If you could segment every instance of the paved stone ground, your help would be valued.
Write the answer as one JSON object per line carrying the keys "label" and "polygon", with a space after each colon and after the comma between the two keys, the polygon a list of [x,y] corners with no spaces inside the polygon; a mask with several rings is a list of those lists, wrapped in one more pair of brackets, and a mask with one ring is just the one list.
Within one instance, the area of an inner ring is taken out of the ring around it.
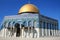
{"label": "paved stone ground", "polygon": [[15,37],[11,37],[3,38],[5,37],[0,37],[0,40],[60,40],[60,37],[46,37],[34,38],[23,38]]}

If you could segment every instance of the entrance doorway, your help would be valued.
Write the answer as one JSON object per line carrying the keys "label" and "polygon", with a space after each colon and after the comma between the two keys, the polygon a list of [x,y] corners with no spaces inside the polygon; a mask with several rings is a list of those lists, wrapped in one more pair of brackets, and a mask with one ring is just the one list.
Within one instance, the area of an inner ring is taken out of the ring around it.
{"label": "entrance doorway", "polygon": [[20,24],[18,23],[15,24],[16,32],[16,37],[19,37],[21,33]]}

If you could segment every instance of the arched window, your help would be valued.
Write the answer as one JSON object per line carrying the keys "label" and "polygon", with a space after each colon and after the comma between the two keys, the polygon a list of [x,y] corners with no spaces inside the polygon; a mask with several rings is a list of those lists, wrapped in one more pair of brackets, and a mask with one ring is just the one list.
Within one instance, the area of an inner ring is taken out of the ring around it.
{"label": "arched window", "polygon": [[24,20],[23,25],[26,27],[27,26],[27,22],[25,21]]}
{"label": "arched window", "polygon": [[28,24],[29,27],[33,26],[32,25],[32,21],[29,21]]}
{"label": "arched window", "polygon": [[19,23],[15,23],[15,25],[13,25],[17,28],[20,28],[20,24]]}
{"label": "arched window", "polygon": [[8,22],[8,27],[6,28],[10,29],[10,25],[11,21]]}
{"label": "arched window", "polygon": [[6,27],[8,27],[8,23],[10,22],[6,22],[5,28]]}
{"label": "arched window", "polygon": [[13,21],[13,26],[15,23],[15,21]]}
{"label": "arched window", "polygon": [[6,25],[7,21],[6,20],[3,24],[4,27],[6,27]]}
{"label": "arched window", "polygon": [[10,27],[11,20],[10,22],[9,20],[8,27]]}
{"label": "arched window", "polygon": [[20,35],[20,24],[19,23],[15,23],[15,25],[14,25],[16,29],[16,37],[19,37]]}
{"label": "arched window", "polygon": [[39,21],[34,21],[34,26],[37,27],[41,27],[39,25]]}

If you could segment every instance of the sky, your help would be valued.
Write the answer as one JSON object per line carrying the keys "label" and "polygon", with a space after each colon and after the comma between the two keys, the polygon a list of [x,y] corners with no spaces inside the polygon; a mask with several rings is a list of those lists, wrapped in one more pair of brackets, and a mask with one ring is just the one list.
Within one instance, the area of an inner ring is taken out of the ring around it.
{"label": "sky", "polygon": [[4,16],[13,15],[17,15],[19,10],[24,4],[28,4],[30,2],[32,4],[33,4],[39,9],[40,13],[40,14],[53,18],[58,20],[59,24],[59,30],[60,28],[60,15],[59,17],[60,13],[60,0],[0,0],[0,24],[1,24],[4,18]]}

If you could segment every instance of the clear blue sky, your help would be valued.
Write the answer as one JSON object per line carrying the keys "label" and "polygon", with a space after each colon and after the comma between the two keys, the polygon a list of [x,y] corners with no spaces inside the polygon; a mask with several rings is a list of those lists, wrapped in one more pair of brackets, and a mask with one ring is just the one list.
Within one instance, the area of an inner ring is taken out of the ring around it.
{"label": "clear blue sky", "polygon": [[[60,15],[59,17],[60,13],[60,0],[30,0],[30,3],[36,5],[39,10],[40,10],[40,14],[42,14],[49,17],[56,19],[59,21],[59,25],[60,23]],[[5,16],[10,15],[14,15],[18,14],[18,10],[19,10],[21,6],[28,3],[28,0],[0,0],[0,23],[1,23],[4,17]],[[59,26],[59,28],[60,28],[60,27]]]}

